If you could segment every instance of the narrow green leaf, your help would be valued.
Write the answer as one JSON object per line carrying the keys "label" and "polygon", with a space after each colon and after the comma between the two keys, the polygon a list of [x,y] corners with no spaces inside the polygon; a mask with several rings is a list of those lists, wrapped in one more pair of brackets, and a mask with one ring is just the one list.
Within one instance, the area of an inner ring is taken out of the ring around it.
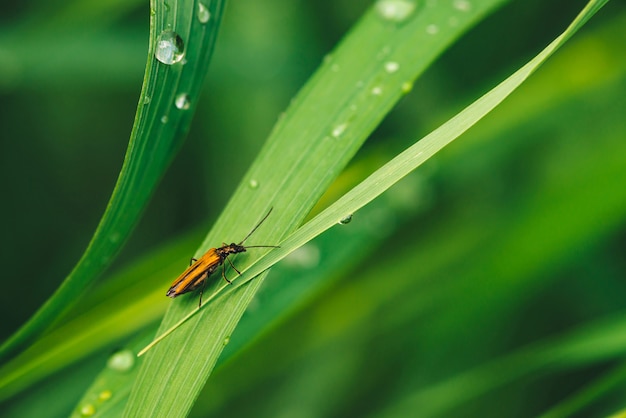
{"label": "narrow green leaf", "polygon": [[[151,17],[148,57],[142,90],[126,156],[116,185],[106,210],[95,233],[85,252],[73,270],[58,289],[24,326],[0,347],[0,359],[5,359],[14,355],[34,340],[75,303],[85,291],[110,264],[132,231],[156,186],[186,135],[190,124],[212,52],[223,9],[223,0],[207,2],[205,11],[211,17],[205,21],[198,20],[198,2],[180,0],[169,5],[155,0],[153,7],[156,12]],[[159,36],[163,30],[175,30],[184,42],[184,59],[173,65],[167,65],[154,58]]]}

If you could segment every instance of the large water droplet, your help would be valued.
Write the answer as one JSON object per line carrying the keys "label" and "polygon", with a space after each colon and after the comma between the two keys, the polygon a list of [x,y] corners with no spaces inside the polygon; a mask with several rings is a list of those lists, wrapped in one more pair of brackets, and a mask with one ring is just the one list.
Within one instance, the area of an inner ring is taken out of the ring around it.
{"label": "large water droplet", "polygon": [[190,106],[190,102],[188,94],[182,93],[178,95],[177,95],[175,99],[175,104],[176,108],[183,110],[187,110]]}
{"label": "large water droplet", "polygon": [[134,366],[135,360],[135,355],[131,350],[125,349],[115,353],[108,359],[107,363],[107,367],[120,372],[125,372],[129,370]]}
{"label": "large water droplet", "polygon": [[230,340],[230,336],[226,336],[224,339],[223,344],[225,347],[228,343],[229,345]]}
{"label": "large water droplet", "polygon": [[204,24],[208,22],[210,19],[210,13],[206,6],[203,3],[199,2],[198,5],[197,13],[197,17],[200,23]]}
{"label": "large water droplet", "polygon": [[158,36],[155,52],[155,57],[161,62],[165,64],[170,65],[181,61],[184,55],[184,43],[181,37],[175,32],[171,30],[165,30]]}
{"label": "large water droplet", "polygon": [[249,182],[249,184],[250,188],[255,189],[257,189],[259,186],[259,182],[255,179],[251,179]]}
{"label": "large water droplet", "polygon": [[382,88],[378,86],[376,86],[371,89],[371,93],[374,95],[378,95],[377,96],[382,94]]}
{"label": "large water droplet", "polygon": [[413,87],[413,83],[409,81],[406,81],[408,82],[404,82],[401,86],[401,89],[402,93],[406,94],[410,92],[411,91]]}
{"label": "large water droplet", "polygon": [[146,95],[145,97],[144,95],[143,104],[145,105],[149,104],[151,100],[150,96]]}
{"label": "large water droplet", "polygon": [[414,1],[404,0],[379,0],[376,4],[376,10],[381,17],[386,20],[396,22],[404,22],[413,14],[416,8],[416,4]]}
{"label": "large water droplet", "polygon": [[161,123],[166,124],[169,120],[168,116],[167,115],[163,115],[161,118]]}

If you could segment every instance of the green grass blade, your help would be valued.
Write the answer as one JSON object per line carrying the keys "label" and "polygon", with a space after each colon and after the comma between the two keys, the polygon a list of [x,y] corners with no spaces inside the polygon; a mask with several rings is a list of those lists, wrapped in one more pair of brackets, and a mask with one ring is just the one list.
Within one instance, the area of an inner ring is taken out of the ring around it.
{"label": "green grass blade", "polygon": [[[379,2],[370,10],[330,56],[299,94],[284,117],[275,128],[268,142],[206,240],[197,255],[227,239],[235,241],[241,240],[272,205],[275,211],[247,244],[275,244],[295,229],[382,118],[409,89],[413,81],[457,36],[503,1],[476,1],[470,10],[459,10],[448,4],[434,7],[421,4],[407,15],[399,16],[386,6],[390,2]],[[204,306],[198,314],[148,353],[125,412],[126,416],[184,416],[192,405],[234,328],[262,281],[257,279],[248,286]],[[161,333],[197,307],[197,297],[180,297],[170,308],[161,327]],[[240,270],[266,250],[259,249],[237,257],[234,262]],[[220,284],[218,279],[205,290],[205,300]],[[451,15],[457,19],[454,26],[448,23]]]}
{"label": "green grass blade", "polygon": [[[153,5],[155,12],[151,17],[148,57],[142,90],[126,156],[116,185],[106,210],[92,239],[80,260],[58,289],[21,329],[3,344],[0,350],[0,360],[13,356],[36,338],[73,304],[104,270],[117,254],[135,226],[152,193],[187,133],[212,52],[223,8],[223,1],[217,0],[206,4],[211,19],[203,23],[198,20],[198,4],[190,1],[174,1],[170,6],[156,0]],[[157,38],[164,28],[172,28],[185,40],[185,63],[166,65],[156,60],[154,55]],[[188,94],[189,104],[176,107],[175,102],[180,94]]]}

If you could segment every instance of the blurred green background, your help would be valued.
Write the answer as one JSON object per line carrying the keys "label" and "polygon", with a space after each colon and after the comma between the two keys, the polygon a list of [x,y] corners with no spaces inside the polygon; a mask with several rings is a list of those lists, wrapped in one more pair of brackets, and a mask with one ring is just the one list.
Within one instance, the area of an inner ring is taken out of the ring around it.
{"label": "blurred green background", "polygon": [[[315,417],[322,416],[535,416],[580,393],[579,416],[602,416],[625,407],[626,375],[610,375],[624,363],[626,326],[620,326],[626,317],[626,117],[626,6],[613,0],[523,87],[475,128],[336,232],[311,244],[301,258],[276,268],[267,279],[287,268],[294,277],[305,276],[318,263],[329,284],[272,323],[271,329],[219,366],[196,405],[195,416]],[[148,3],[130,2],[24,2],[0,5],[0,131],[2,139],[3,218],[1,337],[4,341],[53,292],[81,255],[103,212],[122,163],[140,91],[148,39]],[[159,188],[136,231],[110,272],[116,274],[143,256],[189,232],[201,234],[221,210],[290,99],[371,2],[337,1],[310,2],[278,0],[229,3],[202,99],[188,139]],[[327,196],[324,204],[444,121],[524,63],[564,29],[585,1],[511,1],[454,44],[416,84],[411,92],[377,130]],[[63,372],[70,378],[62,408],[72,408],[113,346]],[[366,243],[345,254],[343,234],[358,234]],[[324,258],[338,252],[345,258],[324,271]],[[25,399],[43,389],[35,384],[21,395]],[[189,240],[186,252],[191,255],[199,240]],[[593,396],[583,396],[596,385],[604,387]]]}

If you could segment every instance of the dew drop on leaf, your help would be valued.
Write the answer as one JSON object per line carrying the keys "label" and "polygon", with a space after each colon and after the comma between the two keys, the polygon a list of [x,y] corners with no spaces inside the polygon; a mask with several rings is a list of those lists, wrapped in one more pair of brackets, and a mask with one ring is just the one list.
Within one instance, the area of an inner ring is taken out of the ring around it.
{"label": "dew drop on leaf", "polygon": [[399,65],[397,62],[393,61],[389,61],[384,64],[385,70],[388,74],[394,73],[399,69]]}
{"label": "dew drop on leaf", "polygon": [[184,55],[184,43],[181,37],[175,32],[171,30],[165,30],[158,36],[155,51],[155,57],[161,62],[168,65],[171,65],[181,61]]}
{"label": "dew drop on leaf", "polygon": [[83,405],[80,409],[80,412],[81,416],[86,417],[88,417],[93,416],[96,412],[96,411],[95,407],[91,404],[85,404],[87,405]]}
{"label": "dew drop on leaf", "polygon": [[338,224],[343,225],[349,224],[352,220],[353,215],[351,214],[348,215],[342,218],[338,221]]}
{"label": "dew drop on leaf", "polygon": [[198,21],[203,24],[206,24],[210,19],[210,13],[206,6],[201,2],[198,3],[197,15]]}
{"label": "dew drop on leaf", "polygon": [[190,102],[188,94],[182,93],[178,95],[177,95],[175,99],[175,104],[176,108],[183,110],[187,110],[190,106]]}
{"label": "dew drop on leaf", "polygon": [[108,360],[107,363],[107,367],[116,371],[123,372],[129,371],[134,366],[135,362],[135,354],[130,350],[126,349],[115,352]]}
{"label": "dew drop on leaf", "polygon": [[384,20],[399,23],[405,22],[407,20],[412,16],[416,8],[416,2],[407,0],[379,0],[376,4],[375,8],[378,13]]}

